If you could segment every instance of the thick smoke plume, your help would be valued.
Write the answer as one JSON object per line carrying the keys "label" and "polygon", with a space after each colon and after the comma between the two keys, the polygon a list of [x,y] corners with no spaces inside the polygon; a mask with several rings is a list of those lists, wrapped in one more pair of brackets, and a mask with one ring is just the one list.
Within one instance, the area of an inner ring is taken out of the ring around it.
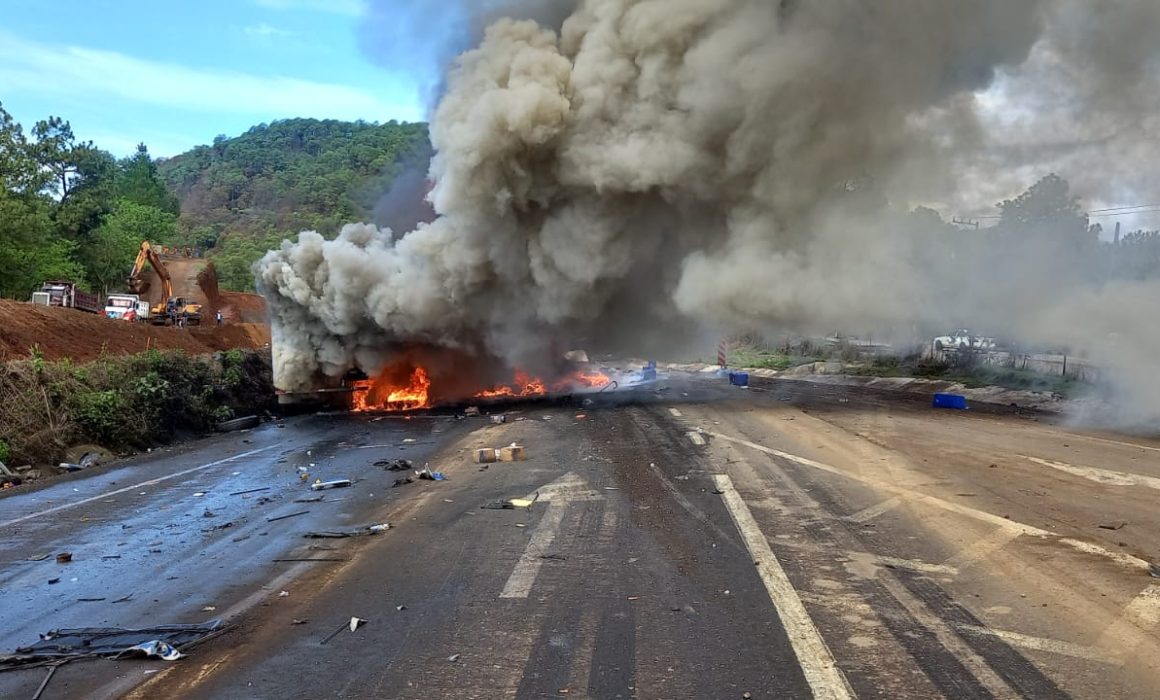
{"label": "thick smoke plume", "polygon": [[[1156,286],[1120,291],[1099,288],[1073,254],[1055,254],[1053,245],[996,261],[960,242],[935,247],[897,214],[917,204],[970,205],[1015,195],[1051,167],[1084,184],[1112,168],[1098,156],[1155,149],[1160,4],[1146,0],[930,2],[827,0],[545,0],[479,3],[420,3],[396,25],[420,27],[435,66],[485,24],[482,42],[454,60],[432,120],[431,201],[439,218],[405,234],[352,223],[333,241],[310,231],[258,264],[259,286],[271,302],[280,386],[298,390],[356,366],[373,373],[406,348],[436,346],[531,369],[571,347],[640,349],[740,327],[826,333],[851,328],[913,335],[963,319],[1028,341],[1067,344],[1113,365],[1123,378],[1160,367],[1145,353],[1110,351],[1145,339],[1123,336],[1156,325],[1143,307],[1108,315],[1105,307],[1129,294],[1149,308],[1158,305]],[[1157,175],[1135,172],[1147,186]]]}

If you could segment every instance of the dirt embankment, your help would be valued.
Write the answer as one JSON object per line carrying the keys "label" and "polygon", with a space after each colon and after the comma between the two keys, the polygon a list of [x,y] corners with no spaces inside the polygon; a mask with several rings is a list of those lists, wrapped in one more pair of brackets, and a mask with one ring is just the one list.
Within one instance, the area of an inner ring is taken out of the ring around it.
{"label": "dirt embankment", "polygon": [[92,361],[108,354],[131,354],[153,349],[179,349],[194,353],[207,353],[234,348],[260,348],[270,341],[269,327],[258,323],[228,323],[218,328],[209,316],[206,326],[185,328],[161,327],[140,323],[109,320],[101,316],[71,309],[49,308],[22,302],[0,300],[0,362],[25,358],[36,348],[48,360],[68,358],[78,362]]}

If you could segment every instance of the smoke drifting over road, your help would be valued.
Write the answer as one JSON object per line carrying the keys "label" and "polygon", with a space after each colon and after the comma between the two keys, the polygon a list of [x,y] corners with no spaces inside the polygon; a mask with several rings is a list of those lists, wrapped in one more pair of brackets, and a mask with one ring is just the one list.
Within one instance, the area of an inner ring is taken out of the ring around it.
{"label": "smoke drifting over road", "polygon": [[[1043,342],[1079,343],[1098,355],[1111,328],[1099,310],[1107,298],[1095,286],[1023,285],[1025,279],[1086,280],[1074,261],[1039,252],[992,271],[980,255],[943,256],[891,214],[921,203],[977,203],[1015,195],[1054,165],[1079,181],[1101,166],[1099,150],[1155,149],[1155,108],[1157,72],[1160,4],[1143,0],[1114,0],[1109,3],[991,0],[927,3],[838,0],[543,0],[473,3],[416,3],[393,24],[421,40],[393,45],[393,55],[424,44],[422,56],[439,67],[486,25],[481,43],[455,59],[431,123],[434,221],[402,235],[357,223],[331,241],[309,232],[258,263],[259,287],[271,302],[279,378],[286,389],[306,388],[318,372],[336,375],[355,365],[373,373],[403,347],[440,346],[529,368],[571,346],[612,348],[631,340],[635,348],[692,336],[704,329],[762,328],[811,332],[853,327],[910,331],[947,324],[948,313]],[[1090,310],[1091,325],[1078,327],[1068,308]],[[1155,361],[1142,356],[1127,370],[1156,370]],[[1143,304],[1156,306],[1157,295],[1138,294]]]}

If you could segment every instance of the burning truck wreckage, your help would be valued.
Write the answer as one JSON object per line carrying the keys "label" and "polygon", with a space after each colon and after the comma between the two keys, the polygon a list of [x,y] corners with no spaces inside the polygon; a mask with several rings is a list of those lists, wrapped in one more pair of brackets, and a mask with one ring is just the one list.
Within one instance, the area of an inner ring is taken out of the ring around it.
{"label": "burning truck wreckage", "polygon": [[[290,581],[277,598],[289,607],[252,614],[303,629],[251,624],[258,645],[225,644],[173,686],[238,697],[345,697],[558,696],[586,686],[590,697],[858,697],[1012,697],[1067,697],[1038,666],[1101,698],[1155,697],[1157,589],[1141,582],[1160,576],[1155,534],[1156,442],[1136,444],[1123,428],[1160,427],[1160,280],[1119,275],[1094,251],[1105,242],[1061,177],[1047,175],[1024,196],[1003,202],[995,231],[960,232],[934,211],[974,210],[1027,187],[1028,172],[1064,171],[1087,196],[1154,201],[1158,137],[1160,106],[1160,4],[1153,0],[985,0],[933,3],[831,0],[509,0],[403,3],[367,0],[368,21],[386,44],[439,62],[439,98],[430,120],[429,218],[396,231],[376,221],[299,234],[254,264],[256,288],[268,302],[275,390],[283,407],[406,414],[517,401],[586,399],[659,386],[655,362],[635,371],[589,358],[690,358],[738,332],[816,338],[854,327],[900,347],[954,321],[1030,347],[1066,348],[1097,368],[1115,439],[1005,411],[931,415],[927,407],[817,382],[797,396],[714,389],[671,406],[614,406],[602,415],[557,419],[480,422],[487,439],[531,436],[548,444],[530,470],[489,470],[488,462],[526,461],[523,444],[493,449],[461,414],[414,421],[305,416],[248,434],[243,449],[220,439],[156,464],[172,473],[48,507],[40,500],[8,526],[84,505],[90,516],[57,520],[47,536],[102,540],[84,522],[150,533],[172,516],[171,566],[227,596]],[[200,625],[57,629],[6,659],[10,665],[50,665],[49,677],[66,658],[149,656],[169,659],[222,632],[216,619]],[[370,555],[290,544],[290,539],[346,539],[390,529],[391,523],[347,527],[395,506],[414,529]],[[389,595],[414,595],[418,615],[379,616],[359,651],[324,644],[369,622],[351,604],[379,605]],[[425,455],[461,470],[450,480],[427,464],[416,479],[445,482],[441,498],[383,499]],[[1130,666],[1147,654],[1146,693],[1103,693],[1104,682]],[[278,546],[277,565],[336,566],[333,573],[244,579]],[[308,653],[305,612],[343,622]],[[426,32],[449,16],[459,23],[433,57]],[[366,484],[357,501],[298,493],[351,487]],[[195,599],[183,582],[159,591],[178,608]],[[145,588],[158,582],[161,562],[133,566]],[[485,521],[476,511],[518,510],[524,521]],[[490,478],[472,479],[461,457],[470,450]],[[965,409],[965,397],[938,393],[933,407]],[[963,331],[964,355],[996,344]],[[1143,600],[1147,631],[1126,617]],[[474,639],[503,639],[503,658]],[[159,540],[141,556],[166,556]],[[189,522],[214,523],[192,538]]]}
{"label": "burning truck wreckage", "polygon": [[[924,205],[971,209],[1026,186],[1027,169],[1064,171],[1087,192],[1135,192],[1136,185],[1102,169],[1090,150],[1061,151],[1011,122],[1023,104],[1056,105],[1055,120],[1072,141],[1103,140],[1101,124],[1122,123],[1121,145],[1151,143],[1148,123],[1122,117],[1143,112],[1152,92],[1116,89],[1143,81],[1149,41],[1103,41],[1116,34],[1083,31],[1098,21],[1084,2],[951,3],[919,12],[904,2],[857,10],[836,2],[683,2],[525,0],[442,5],[450,39],[437,50],[415,43],[434,11],[369,5],[368,23],[397,40],[387,52],[413,50],[440,65],[439,97],[430,117],[429,220],[395,230],[372,223],[351,223],[336,234],[305,231],[255,264],[256,285],[270,305],[276,383],[283,404],[326,399],[356,408],[415,408],[480,399],[593,390],[619,378],[562,359],[574,347],[604,357],[645,357],[701,350],[733,332],[824,336],[844,328],[873,329],[874,336],[910,344],[957,319],[1029,346],[1070,348],[1098,365],[1125,422],[1147,423],[1160,415],[1155,326],[1135,321],[1160,315],[1155,280],[1106,279],[1107,266],[1048,224],[1023,236],[989,235],[985,246],[946,235],[946,224]],[[1158,26],[1154,3],[1118,0],[1125,32]],[[1095,235],[1064,182],[1060,206],[1076,211],[1075,237]],[[1149,158],[1151,151],[1129,145],[1124,158]]]}

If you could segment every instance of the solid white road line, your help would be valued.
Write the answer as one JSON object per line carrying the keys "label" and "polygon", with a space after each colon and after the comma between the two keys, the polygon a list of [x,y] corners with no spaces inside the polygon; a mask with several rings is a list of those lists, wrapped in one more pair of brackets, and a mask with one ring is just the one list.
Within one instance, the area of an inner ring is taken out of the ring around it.
{"label": "solid white road line", "polygon": [[[833,466],[764,446],[750,441],[713,432],[707,432],[714,437],[750,447],[756,450],[800,464],[834,474],[893,493],[906,495],[911,502],[927,504],[997,526],[1011,532],[1044,538],[1059,538],[1057,533],[1014,521],[983,511],[848,472]],[[1137,557],[1105,548],[1095,544],[1065,537],[1057,541],[1082,552],[1107,558],[1127,567],[1145,570],[1150,569],[1150,563]]]}
{"label": "solid white road line", "polygon": [[998,630],[982,626],[963,624],[954,624],[955,629],[969,634],[989,636],[1000,639],[1014,646],[1032,650],[1048,652],[1065,656],[1110,664],[1118,666],[1124,665],[1122,660],[1094,648],[1058,640],[1032,636],[1010,631]]}
{"label": "solid white road line", "polygon": [[151,486],[174,479],[271,450],[281,445],[273,445],[257,449],[160,477],[91,497],[57,506],[0,523],[0,530],[15,524],[77,507],[113,496],[137,490],[144,487]]}
{"label": "solid white road line", "polygon": [[543,563],[542,555],[548,553],[548,549],[554,541],[561,526],[567,501],[563,499],[555,499],[550,501],[546,511],[533,533],[525,550],[500,594],[499,598],[527,598]]}
{"label": "solid white road line", "polygon": [[1144,633],[1150,637],[1160,623],[1160,586],[1148,586],[1124,608],[1119,616],[1104,630],[1096,643],[1096,647],[1113,647],[1119,645],[1124,646],[1126,640]]}
{"label": "solid white road line", "polygon": [[733,486],[728,475],[715,475],[714,480],[718,490],[722,492],[725,504],[757,566],[758,573],[779,616],[804,675],[812,690],[815,700],[848,700],[855,697],[844,675],[838,667],[831,653],[761,531],[751,512]]}
{"label": "solid white road line", "polygon": [[1078,476],[1099,483],[1118,486],[1143,486],[1154,489],[1160,490],[1160,478],[1151,477],[1137,474],[1102,469],[1091,467],[1082,467],[1056,461],[1023,455],[1024,458],[1041,465]]}

